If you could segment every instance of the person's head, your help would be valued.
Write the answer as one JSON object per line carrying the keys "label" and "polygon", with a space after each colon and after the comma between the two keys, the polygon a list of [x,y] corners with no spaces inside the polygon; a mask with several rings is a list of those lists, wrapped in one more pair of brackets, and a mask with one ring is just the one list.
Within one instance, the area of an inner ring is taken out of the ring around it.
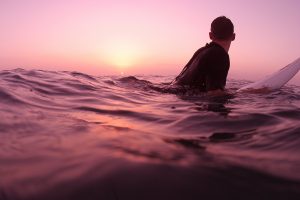
{"label": "person's head", "polygon": [[220,16],[213,20],[211,24],[211,32],[209,33],[210,37],[214,42],[214,40],[223,41],[232,41],[235,39],[234,26],[230,19],[224,16]]}

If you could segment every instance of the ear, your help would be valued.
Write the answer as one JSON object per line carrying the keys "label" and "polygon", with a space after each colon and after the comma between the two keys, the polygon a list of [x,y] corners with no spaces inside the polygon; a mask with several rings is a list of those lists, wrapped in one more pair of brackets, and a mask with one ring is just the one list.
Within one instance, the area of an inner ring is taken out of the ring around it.
{"label": "ear", "polygon": [[209,36],[211,40],[214,40],[214,37],[212,32],[209,32]]}
{"label": "ear", "polygon": [[231,39],[231,41],[234,41],[236,36],[236,34],[234,32]]}

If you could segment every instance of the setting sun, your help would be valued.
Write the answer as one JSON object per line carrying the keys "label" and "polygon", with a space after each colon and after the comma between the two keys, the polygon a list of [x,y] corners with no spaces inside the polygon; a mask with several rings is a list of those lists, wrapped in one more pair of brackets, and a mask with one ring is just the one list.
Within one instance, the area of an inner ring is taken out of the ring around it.
{"label": "setting sun", "polygon": [[133,42],[129,40],[127,41],[116,41],[106,44],[107,47],[106,52],[107,55],[105,56],[107,64],[112,65],[119,69],[124,69],[129,68],[135,65],[137,65],[141,57],[140,51],[137,46],[132,43]]}
{"label": "setting sun", "polygon": [[117,50],[114,55],[111,56],[111,60],[112,64],[119,68],[126,68],[131,66],[135,63],[136,59],[134,55],[129,51],[127,51],[124,49],[119,49],[121,50]]}

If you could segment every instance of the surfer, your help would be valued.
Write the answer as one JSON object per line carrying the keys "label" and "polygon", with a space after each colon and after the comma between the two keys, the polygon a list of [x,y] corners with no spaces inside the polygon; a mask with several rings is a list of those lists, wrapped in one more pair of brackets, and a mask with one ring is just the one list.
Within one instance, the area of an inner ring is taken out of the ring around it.
{"label": "surfer", "polygon": [[230,65],[230,59],[228,53],[231,43],[235,39],[234,26],[230,19],[224,16],[220,16],[213,20],[211,24],[211,30],[209,36],[212,41],[208,44],[196,51],[193,56],[173,82],[173,84],[185,86],[188,86],[188,88],[198,89],[212,94],[222,94],[224,90],[226,84],[226,80],[228,72]]}

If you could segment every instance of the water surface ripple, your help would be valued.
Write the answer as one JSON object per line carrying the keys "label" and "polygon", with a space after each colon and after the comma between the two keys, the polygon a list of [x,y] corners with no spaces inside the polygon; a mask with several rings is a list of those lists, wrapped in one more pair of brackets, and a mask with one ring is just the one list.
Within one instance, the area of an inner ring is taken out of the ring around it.
{"label": "water surface ripple", "polygon": [[[127,77],[107,76],[92,76],[77,72],[63,72],[15,69],[0,71],[0,200],[63,199],[285,199],[300,199],[300,86],[286,85],[280,90],[264,94],[252,93],[239,93],[222,97],[210,97],[197,91],[187,92],[177,88],[168,88],[167,83],[174,77],[166,76],[131,76]],[[232,93],[248,81],[229,80],[227,87]]]}

